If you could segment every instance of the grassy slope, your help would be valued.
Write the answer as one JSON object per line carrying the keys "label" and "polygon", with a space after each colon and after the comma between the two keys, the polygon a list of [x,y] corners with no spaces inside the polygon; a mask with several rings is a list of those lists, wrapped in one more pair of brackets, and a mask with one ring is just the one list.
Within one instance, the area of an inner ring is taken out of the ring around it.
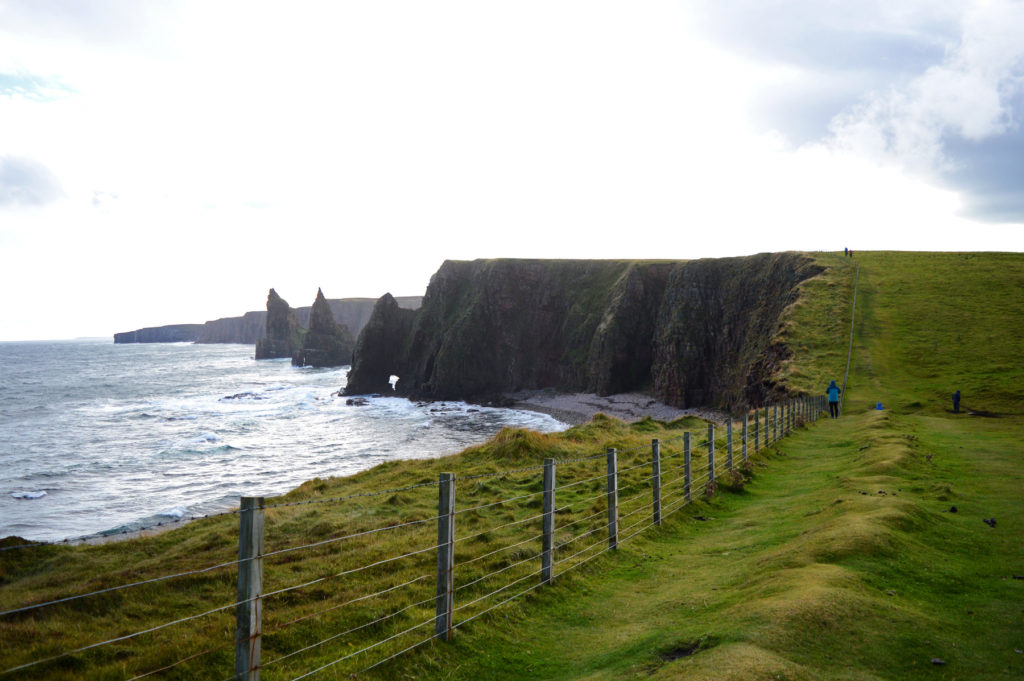
{"label": "grassy slope", "polygon": [[[1020,290],[1024,257],[976,255],[965,266],[956,255],[858,254],[862,268],[856,344],[845,418],[800,431],[757,461],[753,480],[741,490],[727,491],[678,511],[660,530],[646,532],[591,563],[459,630],[451,644],[431,643],[359,678],[710,679],[1016,679],[1024,673],[1024,593],[1024,571],[1020,391],[1021,367]],[[0,553],[0,608],[232,559],[236,519],[232,517],[196,523],[166,535],[105,547],[47,548]],[[0,621],[0,668],[195,611],[200,594],[209,607],[233,600],[233,573],[229,569],[176,581],[175,586],[142,589]],[[625,448],[701,426],[697,422],[633,427],[602,420],[559,437],[507,432],[490,444],[442,461],[391,463],[350,479],[308,482],[288,499],[319,498],[434,480],[439,469],[478,472],[532,464],[544,456],[571,458],[610,446]],[[152,678],[225,678],[231,669],[231,612],[37,667],[23,678],[126,678],[216,646],[223,648]],[[845,354],[833,349],[847,340],[851,263],[825,256],[835,268],[808,285],[815,299],[794,307],[786,333],[799,354],[786,370],[795,388],[817,391],[845,366]],[[436,490],[427,487],[359,502],[275,509],[268,514],[268,550],[334,536],[337,532],[432,515]],[[359,604],[284,627],[295,618],[331,607],[365,591],[368,580],[352,576],[266,602],[264,661],[343,629],[351,616],[383,613],[414,598]],[[431,542],[428,531],[372,542],[268,560],[266,586],[272,589],[346,569],[353,562]],[[264,671],[264,678],[291,678],[352,649],[346,642]],[[534,478],[511,476],[475,483],[470,494],[500,499],[535,487]],[[968,407],[1005,415],[1000,418],[954,417],[945,410],[954,379]],[[497,507],[466,518],[480,528],[538,512],[526,505],[514,512]],[[464,556],[483,553],[503,540],[498,536],[466,542]],[[422,563],[386,576],[396,582],[431,570],[429,554]],[[961,286],[954,306],[946,295],[963,271],[986,273]],[[581,465],[559,470],[559,480],[591,474]],[[311,678],[348,678],[341,664]],[[431,614],[421,607],[400,624],[408,627]],[[353,642],[378,640],[384,630],[374,630]],[[996,529],[981,523],[982,518],[996,517]],[[880,412],[870,408],[879,400],[890,408]],[[574,494],[585,500],[597,489]]]}
{"label": "grassy slope", "polygon": [[[1018,679],[1024,675],[1024,600],[1024,546],[1024,463],[1021,459],[1021,323],[1023,257],[998,255],[860,253],[861,275],[856,343],[844,419],[824,421],[786,441],[759,463],[754,481],[741,493],[724,493],[624,547],[588,579],[585,594],[555,588],[535,598],[527,608],[512,607],[488,626],[465,632],[454,645],[433,647],[445,660],[434,672],[426,654],[395,665],[381,676],[406,672],[439,678],[608,679]],[[790,369],[795,384],[822,385],[823,378],[840,375],[846,357],[831,351],[827,335],[848,333],[848,324],[821,313],[850,301],[850,264],[836,261],[837,268],[809,286],[834,293],[795,311],[791,330],[806,350]],[[955,386],[963,390],[965,406],[1005,415],[997,419],[948,414],[947,400]],[[878,400],[891,408],[872,410]],[[996,517],[995,529],[981,520]]]}

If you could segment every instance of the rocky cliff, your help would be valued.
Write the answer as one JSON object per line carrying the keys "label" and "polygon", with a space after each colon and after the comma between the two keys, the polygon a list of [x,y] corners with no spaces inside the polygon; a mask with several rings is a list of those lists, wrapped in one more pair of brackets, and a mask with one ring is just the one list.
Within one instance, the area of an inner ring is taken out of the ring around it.
{"label": "rocky cliff", "polygon": [[158,327],[148,327],[128,332],[114,333],[114,343],[157,343],[194,342],[199,338],[204,328],[203,324],[178,324]]}
{"label": "rocky cliff", "polygon": [[204,344],[233,343],[238,344],[255,344],[265,336],[267,311],[250,311],[239,317],[223,318],[206,322],[200,335],[196,342]]}
{"label": "rocky cliff", "polygon": [[820,271],[806,255],[786,253],[693,262],[492,260],[445,262],[432,279],[419,311],[405,313],[383,297],[357,342],[347,394],[382,391],[391,373],[401,377],[395,390],[410,397],[440,399],[481,399],[521,389],[550,388],[608,394],[632,390],[648,391],[670,405],[732,408],[744,403],[759,404],[774,388],[772,373],[787,351],[774,341],[783,310],[795,300],[800,282]]}
{"label": "rocky cliff", "polygon": [[289,358],[293,357],[302,344],[302,331],[295,312],[284,299],[279,296],[272,287],[267,298],[266,327],[265,336],[257,342],[255,350],[255,359]]}
{"label": "rocky cliff", "polygon": [[319,288],[318,293],[311,308],[308,329],[302,338],[301,347],[292,356],[292,364],[298,366],[331,367],[350,364],[355,340],[347,325],[336,322],[334,312]]}
{"label": "rocky cliff", "polygon": [[[365,393],[391,392],[390,377],[406,360],[413,322],[417,316],[416,310],[400,308],[396,299],[388,292],[376,302],[370,318],[358,336],[353,354],[354,357],[360,357],[357,384],[361,387],[352,394]],[[352,371],[349,373],[349,386],[352,387]],[[353,371],[355,366],[353,358]]]}

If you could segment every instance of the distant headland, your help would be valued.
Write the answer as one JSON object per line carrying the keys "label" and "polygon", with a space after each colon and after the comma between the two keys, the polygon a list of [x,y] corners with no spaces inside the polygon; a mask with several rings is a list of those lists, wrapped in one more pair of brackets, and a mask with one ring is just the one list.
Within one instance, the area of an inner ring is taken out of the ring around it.
{"label": "distant headland", "polygon": [[[173,324],[164,326],[143,328],[114,334],[114,343],[165,343],[188,342],[208,344],[244,344],[255,345],[266,336],[267,310],[248,311],[241,316],[216,319],[200,324]],[[346,325],[356,337],[368,320],[376,300],[371,298],[343,298],[326,300],[337,323]],[[312,305],[294,309],[298,324],[303,328],[309,327]],[[402,307],[417,308],[422,300],[422,296],[404,296],[396,299]]]}

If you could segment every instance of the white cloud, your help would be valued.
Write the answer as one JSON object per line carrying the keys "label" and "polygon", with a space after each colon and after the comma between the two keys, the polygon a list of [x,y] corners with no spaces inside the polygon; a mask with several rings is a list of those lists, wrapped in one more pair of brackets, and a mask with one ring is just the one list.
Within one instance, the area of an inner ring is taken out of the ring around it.
{"label": "white cloud", "polygon": [[1011,104],[1024,90],[1024,3],[1008,0],[978,0],[967,7],[962,18],[962,33],[957,44],[949,46],[944,63],[929,68],[906,85],[873,95],[853,110],[837,117],[833,122],[834,143],[841,148],[876,158],[893,160],[919,171],[942,169],[951,163],[944,153],[944,142],[951,134],[973,142],[1002,134],[1020,125],[1020,113],[1012,110]]}

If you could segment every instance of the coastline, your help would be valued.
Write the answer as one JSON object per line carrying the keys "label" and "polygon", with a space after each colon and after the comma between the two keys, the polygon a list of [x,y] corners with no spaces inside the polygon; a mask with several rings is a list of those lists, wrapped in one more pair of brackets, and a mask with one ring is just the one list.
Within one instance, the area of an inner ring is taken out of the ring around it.
{"label": "coastline", "polygon": [[[681,409],[667,405],[645,394],[634,392],[602,396],[591,393],[559,393],[552,389],[541,389],[504,394],[505,398],[511,401],[507,408],[525,410],[546,414],[572,427],[586,424],[596,415],[601,413],[629,423],[648,417],[661,421],[670,422],[686,416],[694,416],[723,425],[728,417],[726,413],[706,408],[691,408]],[[57,542],[42,542],[57,545],[94,545],[155,536],[183,526],[201,518],[186,517],[179,519],[170,519],[157,526],[151,526],[129,531],[72,538]],[[230,514],[233,510],[224,510],[220,514]],[[31,544],[36,542],[24,540]]]}
{"label": "coastline", "polygon": [[670,422],[685,416],[695,416],[723,425],[729,416],[725,412],[704,408],[691,408],[681,409],[667,405],[643,393],[633,392],[602,396],[590,393],[559,393],[549,388],[508,393],[503,396],[512,401],[510,408],[535,411],[549,415],[572,426],[582,425],[588,422],[599,412],[629,423],[648,417],[661,421]]}

